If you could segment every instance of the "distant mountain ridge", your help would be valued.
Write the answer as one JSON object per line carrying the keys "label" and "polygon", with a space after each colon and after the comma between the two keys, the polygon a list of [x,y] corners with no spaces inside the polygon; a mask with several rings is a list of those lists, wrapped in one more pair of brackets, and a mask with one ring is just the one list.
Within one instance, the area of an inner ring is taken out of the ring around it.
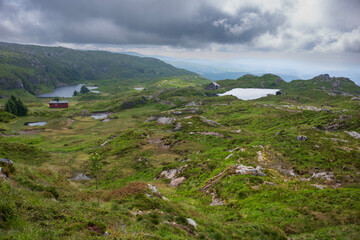
{"label": "distant mountain ridge", "polygon": [[24,45],[9,43],[0,43],[0,90],[24,89],[32,94],[37,94],[60,86],[69,85],[91,80],[114,79],[130,79],[134,78],[147,79],[151,79],[159,77],[165,77],[185,75],[198,75],[183,69],[179,69],[158,59],[147,57],[132,56],[125,54],[115,53],[100,51],[84,51],[76,50],[60,47],[49,47],[30,45]]}
{"label": "distant mountain ridge", "polygon": [[294,80],[290,82],[286,82],[280,77],[276,75],[272,74],[265,74],[262,76],[256,76],[248,74],[235,80],[229,79],[217,81],[220,85],[223,90],[225,89],[240,88],[259,88],[282,89],[286,90],[293,89],[318,89],[330,91],[337,93],[360,94],[360,87],[348,78],[342,77],[331,77],[327,74],[320,75],[308,80]]}

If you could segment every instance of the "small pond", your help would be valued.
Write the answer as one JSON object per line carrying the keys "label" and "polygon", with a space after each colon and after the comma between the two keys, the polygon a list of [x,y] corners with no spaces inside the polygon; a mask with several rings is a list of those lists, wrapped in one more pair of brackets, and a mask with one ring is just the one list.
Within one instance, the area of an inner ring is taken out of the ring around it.
{"label": "small pond", "polygon": [[91,115],[92,118],[96,120],[100,119],[104,119],[108,117],[107,116],[110,114],[108,113],[95,113]]}
{"label": "small pond", "polygon": [[29,127],[36,126],[44,126],[48,123],[46,122],[32,122],[30,123],[26,123],[23,125],[31,126]]}
{"label": "small pond", "polygon": [[267,96],[268,94],[275,95],[278,90],[279,92],[279,89],[268,89],[250,88],[235,88],[233,89],[228,91],[224,93],[217,95],[220,96],[231,95],[243,100],[251,100]]}

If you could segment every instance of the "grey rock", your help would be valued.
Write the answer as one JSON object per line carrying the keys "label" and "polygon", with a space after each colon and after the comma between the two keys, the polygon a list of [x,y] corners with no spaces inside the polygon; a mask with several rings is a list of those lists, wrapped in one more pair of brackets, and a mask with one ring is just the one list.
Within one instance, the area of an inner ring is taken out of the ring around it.
{"label": "grey rock", "polygon": [[159,117],[157,120],[158,123],[163,124],[169,124],[175,120],[174,118],[164,117]]}
{"label": "grey rock", "polygon": [[168,179],[173,179],[178,172],[178,170],[176,169],[172,169],[168,170],[165,170],[161,172],[160,177],[162,177]]}
{"label": "grey rock", "polygon": [[13,165],[14,164],[10,159],[4,158],[0,158],[0,162],[7,163],[5,164]]}
{"label": "grey rock", "polygon": [[207,90],[216,90],[220,88],[220,85],[218,83],[214,82],[211,83],[207,86],[204,88]]}
{"label": "grey rock", "polygon": [[193,219],[189,218],[187,218],[187,223],[192,226],[196,229],[197,228],[197,224]]}
{"label": "grey rock", "polygon": [[210,120],[202,116],[200,116],[203,122],[204,122],[212,126],[220,126],[222,125],[216,122],[217,121]]}
{"label": "grey rock", "polygon": [[149,188],[152,192],[152,193],[156,194],[160,194],[160,193],[157,188],[156,186],[149,184],[148,183]]}
{"label": "grey rock", "polygon": [[317,188],[323,190],[321,189],[325,189],[326,188],[322,185],[315,184],[311,184],[311,186],[313,186]]}
{"label": "grey rock", "polygon": [[355,131],[350,131],[352,132],[346,131],[344,132],[346,133],[355,138],[355,139],[359,139],[360,138],[360,134]]}
{"label": "grey rock", "polygon": [[355,101],[360,101],[360,98],[358,97],[354,97],[350,100]]}
{"label": "grey rock", "polygon": [[87,181],[91,180],[91,178],[82,173],[77,173],[77,175],[71,180],[78,181]]}
{"label": "grey rock", "polygon": [[310,177],[313,178],[319,178],[324,179],[330,181],[333,179],[334,179],[335,175],[334,177],[334,173],[330,172],[329,173],[327,172],[320,172],[316,173],[312,173],[314,174]]}
{"label": "grey rock", "polygon": [[212,195],[212,202],[208,205],[213,206],[222,206],[224,205],[224,201],[221,201],[221,199],[217,198],[215,194],[216,193],[212,193],[209,195]]}
{"label": "grey rock", "polygon": [[262,170],[260,166],[258,166],[255,168],[251,166],[239,165],[237,165],[235,171],[236,174],[252,175],[259,176],[267,176],[260,170]]}
{"label": "grey rock", "polygon": [[179,121],[174,128],[173,131],[173,132],[180,131],[182,127],[181,123]]}
{"label": "grey rock", "polygon": [[187,179],[184,177],[181,177],[173,179],[170,183],[169,186],[173,187],[177,187]]}
{"label": "grey rock", "polygon": [[298,136],[296,139],[296,141],[307,141],[308,138],[305,136]]}

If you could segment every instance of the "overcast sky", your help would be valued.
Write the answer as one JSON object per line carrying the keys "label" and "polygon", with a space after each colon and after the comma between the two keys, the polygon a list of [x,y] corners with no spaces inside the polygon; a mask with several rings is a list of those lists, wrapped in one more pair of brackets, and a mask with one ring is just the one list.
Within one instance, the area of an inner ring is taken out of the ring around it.
{"label": "overcast sky", "polygon": [[161,55],[186,58],[198,58],[218,60],[241,59],[251,58],[286,63],[287,61],[318,64],[319,68],[323,66],[346,69],[356,69],[360,62],[360,0],[217,0],[0,0],[0,41],[49,45],[58,45],[83,49],[100,49],[114,51],[133,51],[150,55]]}

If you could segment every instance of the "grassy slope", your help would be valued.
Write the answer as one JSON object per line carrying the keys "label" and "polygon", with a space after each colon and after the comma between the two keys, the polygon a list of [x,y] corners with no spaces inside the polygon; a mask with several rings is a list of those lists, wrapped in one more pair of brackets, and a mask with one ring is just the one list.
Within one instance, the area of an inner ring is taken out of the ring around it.
{"label": "grassy slope", "polygon": [[153,58],[144,58],[122,54],[98,51],[81,51],[58,47],[47,47],[4,43],[0,43],[0,74],[1,90],[23,89],[32,94],[48,91],[56,86],[69,85],[76,83],[82,83],[94,80],[105,80],[103,79],[116,80],[141,79],[142,83],[148,80],[161,77],[166,77],[184,75],[197,75],[186,70],[176,68],[157,59]]}
{"label": "grassy slope", "polygon": [[[14,161],[15,170],[7,181],[0,180],[0,236],[22,239],[97,239],[107,230],[111,235],[107,238],[130,239],[136,238],[151,239],[285,239],[289,237],[296,239],[356,239],[359,234],[360,213],[359,196],[360,147],[359,141],[346,134],[344,130],[360,132],[360,105],[349,96],[331,96],[319,89],[291,91],[287,95],[267,97],[252,101],[242,101],[229,96],[223,97],[206,97],[210,94],[191,79],[163,79],[141,91],[129,90],[123,86],[119,92],[119,85],[101,85],[102,94],[80,96],[71,100],[69,109],[49,111],[46,100],[30,104],[31,114],[27,117],[12,119],[7,115],[8,123],[0,123],[4,136],[0,136],[0,157],[8,157]],[[87,166],[88,153],[99,152],[105,164],[100,177],[100,191],[94,191],[94,182],[77,182],[68,180],[79,172],[91,175]],[[186,166],[181,175],[187,179],[179,188],[168,187],[169,180],[155,179],[163,169],[171,169]],[[261,165],[266,176],[236,175],[230,170],[238,163],[253,166]],[[212,196],[202,190],[211,178],[225,172],[209,190],[225,202],[225,206],[209,206]],[[84,110],[92,111],[109,110],[114,111],[109,122],[102,122],[80,114]],[[177,120],[169,125],[144,121],[150,116],[168,116]],[[309,182],[302,179],[311,177],[314,172],[333,172],[335,177],[330,180],[312,178]],[[147,186],[148,182],[154,185],[171,201],[162,200],[161,195],[151,193]],[[46,126],[29,128],[22,124],[32,121],[49,121]],[[317,111],[298,109],[305,106],[330,109],[332,111]],[[216,121],[222,125],[213,126],[204,122],[200,116]],[[194,219],[198,225],[196,230],[185,221],[188,217]],[[298,135],[306,135],[309,141],[301,142],[295,141]],[[324,131],[325,128],[336,123],[339,128],[334,131]],[[173,127],[179,122],[183,125],[180,131],[172,132]],[[220,137],[200,134],[204,132],[221,133]],[[115,135],[109,143],[100,148],[100,144]],[[319,190],[311,184],[323,185],[325,189]],[[126,109],[130,101],[138,103]],[[32,134],[18,135],[32,129]],[[259,162],[258,151],[265,158]],[[289,176],[290,169],[299,176]],[[66,126],[69,117],[75,121]],[[185,106],[194,101],[198,106]],[[143,96],[147,101],[135,102]],[[140,209],[144,214],[134,216]],[[147,198],[144,193],[154,195]],[[242,130],[239,134],[233,130]],[[145,158],[149,161],[138,161]]]}

